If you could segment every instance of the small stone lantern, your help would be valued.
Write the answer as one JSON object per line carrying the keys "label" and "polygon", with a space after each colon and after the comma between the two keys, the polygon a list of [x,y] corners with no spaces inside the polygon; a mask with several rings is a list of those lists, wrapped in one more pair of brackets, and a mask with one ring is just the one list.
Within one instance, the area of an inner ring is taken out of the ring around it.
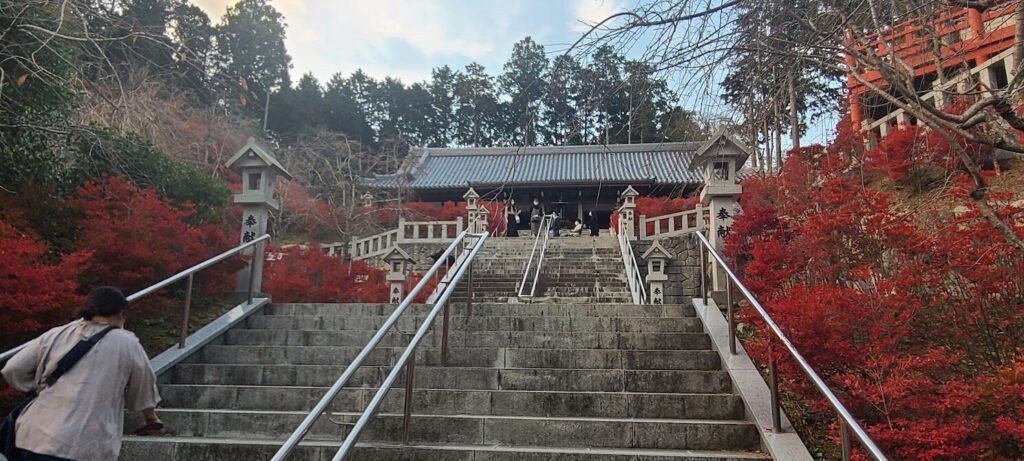
{"label": "small stone lantern", "polygon": [[673,258],[672,254],[665,249],[656,239],[649,249],[642,254],[641,258],[647,261],[648,265],[647,275],[645,279],[649,286],[649,299],[652,304],[664,304],[665,292],[665,283],[668,279],[666,268],[668,261]]}
{"label": "small stone lantern", "polygon": [[[730,234],[734,215],[737,210],[737,201],[742,191],[742,187],[739,182],[738,173],[749,156],[749,149],[724,130],[720,130],[706,143],[700,148],[691,164],[691,168],[701,168],[706,183],[700,194],[701,203],[708,208],[709,218],[708,240],[717,251],[722,252],[724,238]],[[705,259],[711,262],[712,269],[712,290],[721,293],[725,291],[725,275],[712,259]]]}
{"label": "small stone lantern", "polygon": [[[234,202],[243,207],[240,241],[246,243],[266,234],[269,210],[279,210],[280,205],[274,197],[274,187],[278,177],[290,180],[291,176],[277,160],[270,148],[254,138],[250,137],[242,148],[227,161],[227,166],[241,175],[241,193],[234,196]],[[253,257],[253,284],[252,291],[257,294],[261,289],[263,262],[262,247],[257,255],[250,249],[242,254]],[[237,292],[246,292],[249,288],[249,266],[239,272],[236,287]]]}
{"label": "small stone lantern", "polygon": [[619,210],[619,219],[621,228],[624,229],[627,240],[635,240],[635,218],[636,198],[640,194],[630,185],[622,194],[623,203]]}
{"label": "small stone lantern", "polygon": [[364,206],[368,208],[372,207],[374,205],[375,201],[375,197],[368,191],[361,196],[361,198]]}
{"label": "small stone lantern", "polygon": [[408,274],[410,265],[413,261],[409,254],[396,245],[389,252],[384,255],[383,259],[388,265],[389,271],[386,277],[389,287],[389,299],[391,304],[399,304],[402,300],[404,296],[404,289]]}

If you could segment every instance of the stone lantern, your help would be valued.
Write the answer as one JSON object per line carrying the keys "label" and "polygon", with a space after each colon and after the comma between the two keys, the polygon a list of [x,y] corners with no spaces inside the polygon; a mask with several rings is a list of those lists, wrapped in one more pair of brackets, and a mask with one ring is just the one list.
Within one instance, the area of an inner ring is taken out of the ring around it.
{"label": "stone lantern", "polygon": [[489,221],[489,212],[485,206],[479,206],[476,210],[476,220],[473,224],[473,228],[472,232],[477,233],[484,233],[488,231]]}
{"label": "stone lantern", "polygon": [[466,201],[467,219],[468,228],[472,233],[475,226],[476,218],[476,212],[478,207],[479,195],[474,188],[470,187],[463,197]]}
{"label": "stone lantern", "polygon": [[372,207],[374,205],[375,201],[375,197],[368,191],[361,196],[361,198],[364,206],[368,208]]}
{"label": "stone lantern", "polygon": [[[717,251],[722,252],[724,238],[730,234],[734,215],[737,211],[737,201],[742,191],[738,177],[738,173],[749,156],[749,149],[743,144],[723,130],[721,130],[700,148],[691,164],[691,168],[700,168],[704,176],[705,184],[700,194],[701,203],[708,208],[709,215],[708,240]],[[712,273],[712,289],[717,292],[725,292],[725,274],[717,266],[712,259],[708,259],[714,269]]]}
{"label": "stone lantern", "polygon": [[619,220],[621,228],[624,229],[627,240],[635,240],[635,218],[636,198],[640,195],[631,185],[621,194],[623,202],[619,210]]}
{"label": "stone lantern", "polygon": [[652,304],[664,304],[665,294],[665,283],[668,279],[666,268],[668,261],[674,256],[664,248],[656,239],[649,249],[642,254],[641,258],[647,261],[648,267],[647,274],[645,279],[649,286],[649,299]]}
{"label": "stone lantern", "polygon": [[[268,211],[280,209],[280,205],[274,197],[274,189],[276,181],[279,177],[288,180],[293,178],[276,159],[271,149],[251,136],[242,148],[227,161],[227,166],[241,175],[242,192],[234,196],[234,203],[241,205],[243,209],[240,239],[241,243],[247,243],[267,233]],[[257,245],[261,248],[247,250],[244,254],[253,257],[252,270],[253,292],[257,293],[261,291],[263,260],[263,245]],[[237,292],[249,291],[249,266],[239,272],[236,287]]]}
{"label": "stone lantern", "polygon": [[383,259],[388,265],[389,271],[385,278],[389,284],[389,299],[391,304],[399,304],[402,300],[404,296],[404,288],[410,264],[414,261],[409,254],[396,245],[389,252],[384,255]]}

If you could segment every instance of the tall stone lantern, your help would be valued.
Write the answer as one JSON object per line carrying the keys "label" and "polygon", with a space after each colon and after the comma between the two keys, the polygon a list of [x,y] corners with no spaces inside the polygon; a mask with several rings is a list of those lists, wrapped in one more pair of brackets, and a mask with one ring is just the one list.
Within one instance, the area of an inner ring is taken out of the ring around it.
{"label": "tall stone lantern", "polygon": [[[241,175],[241,193],[234,195],[234,203],[241,205],[243,209],[240,236],[240,243],[247,243],[267,233],[269,210],[279,210],[280,205],[274,197],[274,187],[278,178],[293,179],[278,161],[270,148],[254,138],[250,137],[242,148],[228,160],[227,166]],[[260,248],[251,248],[242,254],[252,257],[252,292],[257,293],[261,291],[263,264],[263,245],[256,245]],[[250,268],[246,266],[238,274],[236,292],[245,292],[249,290]]]}
{"label": "tall stone lantern", "polygon": [[391,304],[400,304],[404,296],[404,288],[410,264],[414,261],[410,255],[398,246],[394,246],[388,253],[384,255],[383,259],[388,265],[389,271],[385,278],[389,284],[389,299]]}
{"label": "tall stone lantern", "polygon": [[470,187],[463,197],[466,201],[467,219],[467,226],[470,232],[475,232],[476,222],[477,218],[478,202],[480,197],[474,188]]}
{"label": "tall stone lantern", "polygon": [[476,221],[471,224],[473,228],[472,232],[477,233],[484,233],[488,231],[489,223],[489,212],[487,208],[483,206],[479,206],[476,210]]}
{"label": "tall stone lantern", "polygon": [[627,239],[631,241],[635,239],[635,217],[636,199],[640,194],[630,185],[622,194],[623,203],[619,210],[619,216],[620,224],[624,230]]}
{"label": "tall stone lantern", "polygon": [[[698,168],[702,172],[705,184],[700,194],[701,203],[709,209],[708,240],[719,253],[722,251],[725,237],[730,234],[734,216],[738,209],[738,199],[743,189],[739,182],[738,173],[749,156],[749,148],[722,129],[698,150],[690,168]],[[709,258],[712,269],[712,291],[725,293],[725,274],[713,260]]]}

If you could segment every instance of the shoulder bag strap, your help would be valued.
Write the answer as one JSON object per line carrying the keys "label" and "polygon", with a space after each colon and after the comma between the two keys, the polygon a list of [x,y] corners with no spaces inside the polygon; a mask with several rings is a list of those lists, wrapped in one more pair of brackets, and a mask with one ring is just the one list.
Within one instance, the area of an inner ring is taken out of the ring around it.
{"label": "shoulder bag strap", "polygon": [[52,386],[60,377],[68,371],[84,357],[93,347],[100,340],[111,331],[118,328],[117,326],[109,325],[101,331],[87,339],[79,341],[76,345],[59,360],[55,370],[48,375],[43,381],[41,388]]}

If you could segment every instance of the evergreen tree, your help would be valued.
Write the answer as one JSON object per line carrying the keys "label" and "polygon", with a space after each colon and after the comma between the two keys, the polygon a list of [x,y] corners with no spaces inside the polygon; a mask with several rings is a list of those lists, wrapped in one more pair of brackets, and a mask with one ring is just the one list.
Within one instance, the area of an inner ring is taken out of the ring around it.
{"label": "evergreen tree", "polygon": [[450,145],[455,141],[456,125],[455,113],[456,109],[456,89],[459,73],[454,71],[446,65],[433,69],[431,82],[428,87],[431,99],[429,146],[434,147],[442,147]]}
{"label": "evergreen tree", "polygon": [[325,125],[328,130],[344,134],[366,145],[372,145],[376,135],[374,131],[369,124],[365,106],[356,99],[356,92],[353,86],[353,79],[346,79],[341,73],[335,73],[328,82],[324,94],[325,118]]}
{"label": "evergreen tree", "polygon": [[625,126],[628,119],[628,103],[624,103],[624,91],[623,72],[624,58],[609,46],[602,46],[596,50],[582,75],[582,79],[586,122],[589,133],[588,143],[604,144],[614,142],[625,135]]}
{"label": "evergreen tree", "polygon": [[174,42],[175,60],[178,73],[183,87],[200,95],[202,100],[208,102],[209,84],[208,78],[209,72],[209,59],[214,31],[209,18],[203,10],[191,4],[182,2],[175,5],[169,17],[171,36]]}
{"label": "evergreen tree", "polygon": [[509,61],[504,65],[503,73],[498,79],[500,90],[509,97],[507,118],[511,125],[507,127],[507,137],[517,144],[532,145],[537,143],[537,128],[540,123],[540,107],[545,91],[545,81],[548,62],[543,46],[526,37],[515,44]]}
{"label": "evergreen tree", "polygon": [[427,145],[432,134],[433,126],[433,115],[432,96],[427,87],[428,83],[414,83],[404,90],[404,110],[403,123],[405,136],[411,145]]}
{"label": "evergreen tree", "polygon": [[487,75],[483,66],[475,62],[467,65],[464,71],[458,75],[456,86],[456,141],[459,145],[468,146],[489,146],[493,143],[496,125],[500,122],[499,106],[492,79]]}
{"label": "evergreen tree", "polygon": [[574,58],[568,55],[560,55],[553,60],[543,101],[543,123],[542,127],[546,142],[557,145],[576,144],[581,144],[583,140],[583,127],[580,119],[581,77],[582,68]]}
{"label": "evergreen tree", "polygon": [[219,74],[229,88],[241,87],[240,103],[257,111],[262,111],[262,105],[247,104],[253,100],[263,101],[267,93],[274,88],[284,88],[290,84],[288,71],[291,66],[291,59],[285,47],[285,25],[283,16],[266,0],[242,0],[228,8],[216,30],[216,39],[219,63]]}

